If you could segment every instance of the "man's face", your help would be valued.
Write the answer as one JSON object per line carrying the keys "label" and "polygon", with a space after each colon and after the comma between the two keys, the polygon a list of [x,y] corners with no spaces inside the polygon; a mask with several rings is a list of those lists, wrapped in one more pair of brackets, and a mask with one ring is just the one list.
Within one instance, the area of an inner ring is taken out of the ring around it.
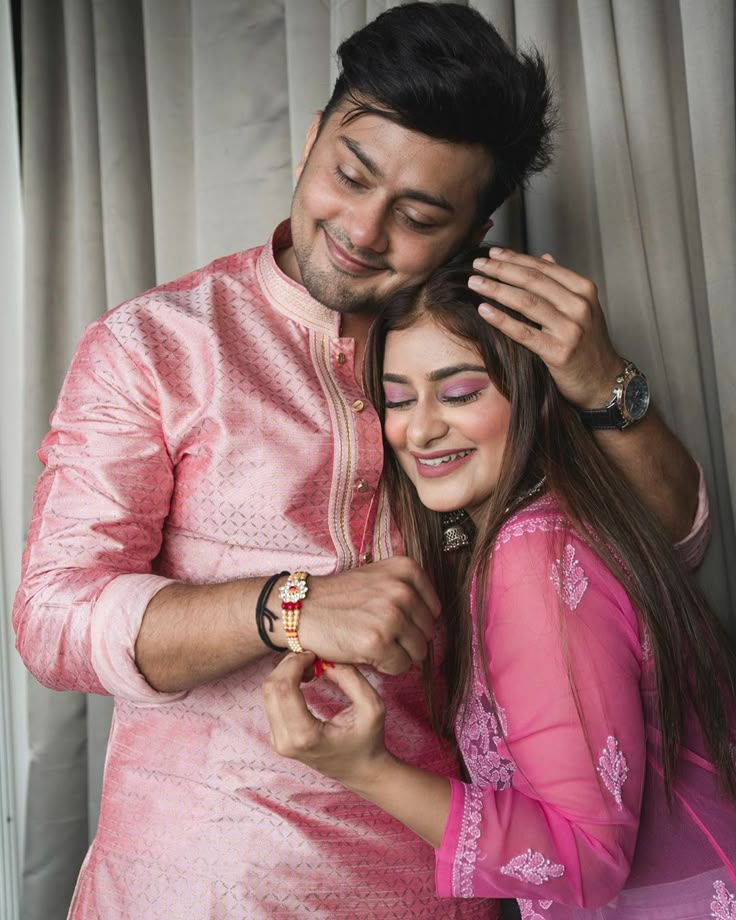
{"label": "man's face", "polygon": [[329,118],[317,137],[317,122],[313,123],[300,164],[291,213],[293,256],[283,268],[325,306],[342,313],[373,312],[386,297],[403,288],[420,282],[471,238],[482,233],[476,222],[477,196],[491,169],[490,155],[481,147],[437,140],[404,128],[385,118],[367,113],[345,126],[341,118],[353,106],[346,101]]}

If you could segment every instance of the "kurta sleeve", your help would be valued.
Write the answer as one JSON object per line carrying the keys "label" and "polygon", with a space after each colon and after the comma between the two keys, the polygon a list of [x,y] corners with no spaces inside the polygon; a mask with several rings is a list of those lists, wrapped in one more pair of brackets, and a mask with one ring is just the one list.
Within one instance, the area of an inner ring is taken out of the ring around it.
{"label": "kurta sleeve", "polygon": [[148,371],[133,359],[101,321],[87,329],[71,365],[39,456],[44,468],[36,487],[30,528],[13,615],[18,650],[30,672],[43,684],[54,689],[110,694],[141,703],[168,702],[185,694],[162,694],[150,687],[134,664],[134,645],[148,601],[171,580],[152,574],[152,563],[159,551],[173,486],[173,469],[162,430],[155,382]]}
{"label": "kurta sleeve", "polygon": [[628,876],[637,834],[645,767],[645,729],[640,690],[642,651],[637,618],[623,589],[582,541],[565,531],[547,532],[532,521],[495,547],[483,637],[496,709],[486,686],[476,645],[474,656],[473,693],[458,728],[458,739],[471,782],[453,781],[450,816],[437,858],[436,885],[441,896],[533,898],[584,907],[605,905],[621,888]]}
{"label": "kurta sleeve", "polygon": [[690,569],[695,569],[702,563],[711,535],[711,524],[707,491],[702,467],[698,463],[699,475],[698,504],[694,521],[690,533],[682,540],[675,544],[674,549],[683,564]]}

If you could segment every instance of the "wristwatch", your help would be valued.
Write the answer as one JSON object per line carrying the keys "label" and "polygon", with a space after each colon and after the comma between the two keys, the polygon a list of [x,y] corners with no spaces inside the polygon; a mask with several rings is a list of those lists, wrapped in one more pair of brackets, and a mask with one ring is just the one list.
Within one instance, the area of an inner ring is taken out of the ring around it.
{"label": "wristwatch", "polygon": [[627,361],[624,370],[615,380],[611,399],[607,405],[598,409],[579,409],[579,414],[587,426],[593,429],[616,429],[623,430],[642,419],[646,414],[650,401],[649,387],[646,378],[631,361]]}

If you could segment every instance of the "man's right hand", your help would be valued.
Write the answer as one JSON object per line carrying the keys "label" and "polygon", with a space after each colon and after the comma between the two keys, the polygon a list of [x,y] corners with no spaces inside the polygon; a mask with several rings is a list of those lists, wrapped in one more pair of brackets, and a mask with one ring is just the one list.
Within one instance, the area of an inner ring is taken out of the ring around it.
{"label": "man's right hand", "polygon": [[[322,658],[333,662],[368,665],[385,674],[400,674],[426,657],[428,644],[434,635],[436,621],[440,613],[440,603],[428,577],[412,559],[400,556],[329,576],[310,576],[308,580],[309,593],[303,603],[299,631],[300,644]],[[275,588],[268,607],[275,611],[279,607]],[[282,633],[283,627],[279,621],[278,632]]]}

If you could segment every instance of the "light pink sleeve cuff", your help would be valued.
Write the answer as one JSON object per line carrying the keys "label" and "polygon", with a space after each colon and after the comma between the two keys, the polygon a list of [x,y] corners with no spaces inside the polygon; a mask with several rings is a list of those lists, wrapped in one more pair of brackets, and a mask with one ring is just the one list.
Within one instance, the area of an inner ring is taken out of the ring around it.
{"label": "light pink sleeve cuff", "polygon": [[174,582],[170,579],[151,574],[126,574],[118,576],[109,582],[100,594],[92,610],[91,627],[92,665],[101,683],[112,696],[141,705],[166,704],[186,696],[186,691],[174,693],[161,693],[150,686],[136,666],[134,650],[142,619],[149,602],[161,589]]}
{"label": "light pink sleeve cuff", "polygon": [[465,799],[465,784],[458,780],[450,777],[451,796],[449,814],[442,840],[439,848],[435,850],[435,878],[436,890],[438,897],[451,897],[455,896],[453,889],[453,869],[463,822]]}
{"label": "light pink sleeve cuff", "polygon": [[693,524],[689,534],[674,546],[675,551],[681,561],[687,568],[694,569],[698,567],[702,561],[710,539],[711,531],[711,524],[708,499],[704,476],[702,467],[698,463],[699,475],[698,506]]}

